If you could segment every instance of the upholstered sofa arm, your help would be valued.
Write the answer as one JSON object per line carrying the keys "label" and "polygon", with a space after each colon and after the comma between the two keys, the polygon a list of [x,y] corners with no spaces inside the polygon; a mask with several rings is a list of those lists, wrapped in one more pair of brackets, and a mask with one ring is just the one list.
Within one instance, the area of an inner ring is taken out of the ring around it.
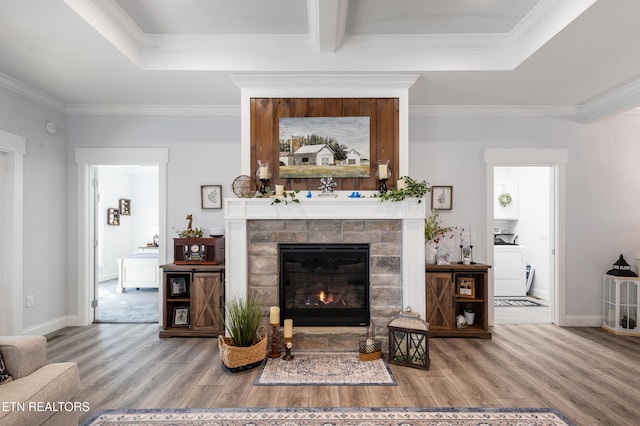
{"label": "upholstered sofa arm", "polygon": [[7,370],[12,377],[17,380],[30,374],[41,367],[46,363],[47,348],[46,347],[47,342],[45,336],[0,336],[0,350],[6,365]]}

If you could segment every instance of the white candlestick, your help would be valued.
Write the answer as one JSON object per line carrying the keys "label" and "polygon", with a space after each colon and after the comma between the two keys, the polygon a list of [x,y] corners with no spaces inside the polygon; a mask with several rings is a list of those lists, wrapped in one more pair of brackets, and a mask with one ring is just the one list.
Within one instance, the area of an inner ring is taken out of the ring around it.
{"label": "white candlestick", "polygon": [[386,164],[381,164],[379,167],[378,175],[379,179],[387,179],[388,177],[388,169]]}
{"label": "white candlestick", "polygon": [[285,319],[284,322],[284,338],[292,338],[293,330],[293,320],[291,319]]}
{"label": "white candlestick", "polygon": [[280,322],[280,308],[277,306],[272,306],[270,309],[270,324],[279,324]]}

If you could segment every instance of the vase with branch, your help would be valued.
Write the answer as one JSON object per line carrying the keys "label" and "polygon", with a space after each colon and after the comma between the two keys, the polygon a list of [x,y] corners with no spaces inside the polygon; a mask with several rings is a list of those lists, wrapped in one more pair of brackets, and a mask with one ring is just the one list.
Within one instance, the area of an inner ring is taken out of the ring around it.
{"label": "vase with branch", "polygon": [[433,209],[430,215],[425,220],[425,235],[426,263],[432,264],[436,263],[436,257],[439,245],[444,239],[453,239],[453,231],[457,228],[453,226],[443,226],[441,217],[438,209]]}

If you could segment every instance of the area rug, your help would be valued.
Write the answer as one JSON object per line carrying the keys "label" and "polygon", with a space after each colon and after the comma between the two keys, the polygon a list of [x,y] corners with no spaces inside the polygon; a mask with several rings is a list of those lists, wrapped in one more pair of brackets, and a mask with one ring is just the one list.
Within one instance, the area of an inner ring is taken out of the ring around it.
{"label": "area rug", "polygon": [[155,426],[212,426],[216,425],[235,426],[394,426],[439,426],[450,425],[473,426],[504,426],[508,425],[529,426],[573,426],[575,425],[555,410],[546,408],[539,409],[453,408],[305,408],[222,409],[173,409],[151,410],[107,410],[99,412],[83,423],[83,426],[114,426],[118,425]]}
{"label": "area rug", "polygon": [[494,306],[497,307],[545,307],[546,305],[540,303],[529,299],[494,299]]}
{"label": "area rug", "polygon": [[359,385],[397,385],[396,381],[386,361],[383,357],[379,359],[370,361],[360,361],[358,352],[294,352],[294,359],[287,361],[280,358],[268,358],[255,382],[256,385]]}

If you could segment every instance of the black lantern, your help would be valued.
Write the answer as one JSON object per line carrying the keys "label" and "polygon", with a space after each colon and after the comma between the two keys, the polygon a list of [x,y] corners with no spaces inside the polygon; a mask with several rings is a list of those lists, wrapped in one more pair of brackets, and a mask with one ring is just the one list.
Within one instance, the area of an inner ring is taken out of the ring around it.
{"label": "black lantern", "polygon": [[613,264],[613,268],[606,273],[613,276],[634,277],[639,277],[635,272],[631,271],[630,266],[625,260],[622,254],[620,254],[619,259]]}

